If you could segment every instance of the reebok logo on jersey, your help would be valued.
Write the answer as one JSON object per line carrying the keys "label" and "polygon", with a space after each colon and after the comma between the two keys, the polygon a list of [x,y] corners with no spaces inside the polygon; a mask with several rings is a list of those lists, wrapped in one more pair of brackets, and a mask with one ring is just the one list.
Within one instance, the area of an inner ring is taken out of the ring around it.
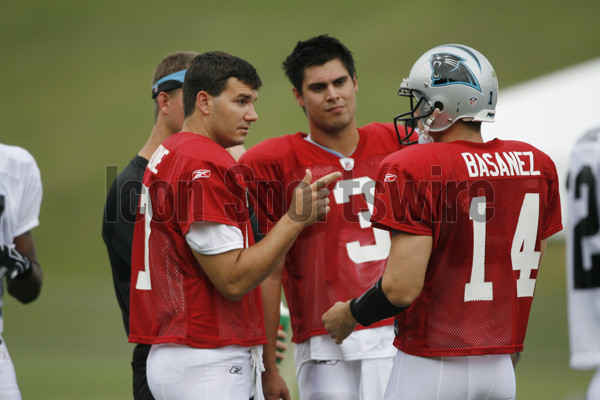
{"label": "reebok logo on jersey", "polygon": [[194,180],[200,178],[207,178],[211,176],[211,170],[201,169],[199,170],[195,170],[193,173],[192,180]]}
{"label": "reebok logo on jersey", "polygon": [[397,175],[391,174],[387,173],[384,178],[384,182],[392,182],[396,180],[397,179]]}
{"label": "reebok logo on jersey", "polygon": [[233,374],[243,375],[243,367],[238,365],[231,366],[230,373]]}

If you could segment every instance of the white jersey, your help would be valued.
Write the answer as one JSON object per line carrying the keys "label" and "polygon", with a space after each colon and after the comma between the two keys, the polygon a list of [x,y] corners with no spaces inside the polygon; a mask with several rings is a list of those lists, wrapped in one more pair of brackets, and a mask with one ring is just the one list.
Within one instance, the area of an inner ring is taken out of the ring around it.
{"label": "white jersey", "polygon": [[570,363],[572,368],[581,369],[595,368],[600,366],[600,219],[600,127],[587,133],[578,140],[572,153],[568,171],[567,182],[568,195],[567,202],[568,217],[567,228],[567,277],[568,315],[571,356]]}
{"label": "white jersey", "polygon": [[[32,155],[25,150],[19,147],[0,144],[0,244],[12,246],[14,238],[30,230],[39,224],[38,219],[42,196],[42,187],[39,169]],[[4,283],[0,280],[0,310],[3,305],[2,300],[4,289]],[[2,330],[2,321],[0,317],[0,333]]]}

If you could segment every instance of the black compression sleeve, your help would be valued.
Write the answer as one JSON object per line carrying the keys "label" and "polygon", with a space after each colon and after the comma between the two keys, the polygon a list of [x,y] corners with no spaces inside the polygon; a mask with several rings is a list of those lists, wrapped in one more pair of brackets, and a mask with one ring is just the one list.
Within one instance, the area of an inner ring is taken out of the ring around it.
{"label": "black compression sleeve", "polygon": [[354,318],[363,326],[368,326],[375,322],[394,316],[405,310],[408,307],[398,307],[392,304],[387,298],[383,292],[382,287],[382,278],[380,278],[377,283],[361,296],[352,300],[350,303],[350,310]]}

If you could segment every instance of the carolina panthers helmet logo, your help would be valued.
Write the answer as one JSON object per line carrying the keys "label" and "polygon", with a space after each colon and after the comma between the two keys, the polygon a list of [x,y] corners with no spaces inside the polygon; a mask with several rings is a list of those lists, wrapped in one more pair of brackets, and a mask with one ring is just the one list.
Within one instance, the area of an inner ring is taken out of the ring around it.
{"label": "carolina panthers helmet logo", "polygon": [[480,85],[478,81],[470,69],[464,63],[465,59],[456,55],[448,53],[440,53],[431,55],[430,64],[432,71],[432,82],[431,86],[436,87],[457,84],[464,84],[482,92]]}

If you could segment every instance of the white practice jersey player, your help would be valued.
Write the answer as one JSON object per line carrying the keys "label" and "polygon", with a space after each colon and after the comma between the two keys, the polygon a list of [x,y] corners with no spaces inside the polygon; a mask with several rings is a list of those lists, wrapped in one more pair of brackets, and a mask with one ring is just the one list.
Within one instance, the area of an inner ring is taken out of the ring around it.
{"label": "white practice jersey player", "polygon": [[600,204],[600,127],[583,135],[576,144],[572,153],[568,171],[567,184],[568,193],[567,204],[568,215],[567,258],[568,314],[571,356],[570,361],[571,367],[577,369],[590,369],[600,367],[600,220],[599,216]]}
{"label": "white practice jersey player", "polygon": [[[24,149],[19,147],[0,144],[0,244],[10,246],[15,238],[39,225],[38,219],[42,196],[42,187],[39,169],[32,155]],[[4,293],[4,281],[0,286],[0,311],[3,306],[2,297]],[[2,331],[2,319],[0,313],[0,334]]]}
{"label": "white practice jersey player", "polygon": [[[19,147],[0,144],[0,244],[7,246],[12,246],[15,238],[27,232],[38,225],[38,219],[42,195],[42,187],[39,169],[33,157],[25,150]],[[17,400],[21,399],[13,364],[4,341],[0,336],[0,398],[4,399]],[[2,309],[3,305],[2,298],[4,294],[4,278],[0,278],[0,335],[3,331],[3,325]]]}

